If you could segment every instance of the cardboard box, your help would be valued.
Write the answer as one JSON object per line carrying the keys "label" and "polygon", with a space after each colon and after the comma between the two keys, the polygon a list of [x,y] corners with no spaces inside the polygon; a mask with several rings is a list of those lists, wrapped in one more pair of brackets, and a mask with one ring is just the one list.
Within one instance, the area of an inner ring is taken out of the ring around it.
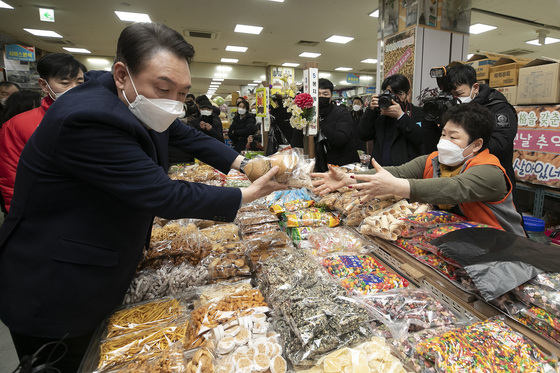
{"label": "cardboard box", "polygon": [[541,58],[533,60],[520,69],[519,73],[518,94],[517,105],[548,104],[553,104],[560,103],[560,61],[546,58]]}
{"label": "cardboard box", "polygon": [[490,68],[489,87],[495,87],[516,86],[518,82],[519,69],[532,60],[526,58],[506,57],[502,57]]}
{"label": "cardboard box", "polygon": [[491,53],[486,53],[482,54],[475,54],[464,64],[472,66],[476,70],[477,76],[477,80],[482,80],[489,79],[490,75],[490,68],[502,57],[504,57],[504,55],[495,54]]}
{"label": "cardboard box", "polygon": [[511,105],[517,105],[517,99],[518,87],[516,86],[511,86],[507,87],[499,87],[495,88],[495,89],[503,94]]}

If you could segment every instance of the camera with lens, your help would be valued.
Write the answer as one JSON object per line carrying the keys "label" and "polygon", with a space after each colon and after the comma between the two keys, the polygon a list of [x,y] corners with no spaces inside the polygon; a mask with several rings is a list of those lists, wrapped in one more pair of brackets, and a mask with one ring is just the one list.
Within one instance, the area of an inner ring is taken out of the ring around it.
{"label": "camera with lens", "polygon": [[388,90],[384,90],[378,97],[378,104],[379,108],[384,109],[386,109],[392,105],[393,100],[397,101],[397,97],[395,94]]}
{"label": "camera with lens", "polygon": [[443,113],[448,109],[460,103],[460,101],[450,93],[443,91],[445,92],[440,92],[438,96],[434,97],[429,97],[424,100],[423,111],[427,120],[434,121],[440,118]]}

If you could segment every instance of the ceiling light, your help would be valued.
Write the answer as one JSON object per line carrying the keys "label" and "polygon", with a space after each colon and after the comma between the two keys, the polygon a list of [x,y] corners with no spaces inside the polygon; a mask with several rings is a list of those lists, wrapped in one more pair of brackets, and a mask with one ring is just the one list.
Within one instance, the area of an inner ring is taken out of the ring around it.
{"label": "ceiling light", "polygon": [[212,87],[217,88],[219,88],[220,85],[215,83],[210,83],[209,87],[210,85],[211,89]]}
{"label": "ceiling light", "polygon": [[63,47],[63,49],[64,49],[71,53],[85,53],[87,54],[92,52],[88,50],[83,48],[77,48],[67,47]]}
{"label": "ceiling light", "polygon": [[478,34],[493,30],[497,28],[496,26],[487,25],[485,24],[478,23],[470,26],[469,31],[470,34]]}
{"label": "ceiling light", "polygon": [[226,58],[221,58],[221,62],[228,63],[237,63],[239,60],[238,59]]}
{"label": "ceiling light", "polygon": [[216,82],[222,82],[225,80],[222,78],[213,78],[212,80]]}
{"label": "ceiling light", "polygon": [[355,38],[351,37],[342,36],[336,35],[334,35],[326,39],[325,40],[325,41],[335,43],[345,44],[353,40]]}
{"label": "ceiling light", "polygon": [[226,51],[239,52],[246,52],[248,48],[247,47],[237,46],[232,46],[228,45],[227,47],[226,45]]}
{"label": "ceiling light", "polygon": [[24,28],[24,30],[36,36],[51,37],[61,38],[64,36],[62,36],[57,33],[53,31],[45,30],[32,29]]}
{"label": "ceiling light", "polygon": [[342,85],[347,85],[348,84],[347,81],[343,81],[345,80],[341,81],[338,83]]}
{"label": "ceiling light", "polygon": [[341,71],[350,71],[353,69],[349,67],[339,67],[334,70]]}
{"label": "ceiling light", "polygon": [[330,73],[324,72],[320,72],[319,75],[320,78],[328,78],[332,75]]}
{"label": "ceiling light", "polygon": [[253,34],[258,34],[262,31],[263,27],[257,26],[253,26],[247,25],[237,24],[234,30],[234,32],[244,33]]}
{"label": "ceiling light", "polygon": [[276,2],[284,2],[284,0],[271,0],[269,1]]}
{"label": "ceiling light", "polygon": [[295,67],[299,66],[299,63],[283,63],[282,66],[287,67]]}
{"label": "ceiling light", "polygon": [[359,79],[362,80],[370,80],[374,78],[371,76],[363,75],[365,76],[360,76]]}
{"label": "ceiling light", "polygon": [[370,13],[369,16],[371,17],[378,18],[379,16],[379,9],[376,9],[376,10]]}
{"label": "ceiling light", "polygon": [[232,69],[232,67],[230,66],[217,66],[217,68],[216,69],[220,71],[231,71]]}
{"label": "ceiling light", "polygon": [[214,77],[221,78],[223,78],[227,76],[227,74],[225,73],[216,73],[215,72]]}
{"label": "ceiling light", "polygon": [[253,83],[262,83],[262,80],[254,80]]}
{"label": "ceiling light", "polygon": [[148,14],[144,13],[125,12],[123,11],[114,11],[121,21],[130,22],[144,22],[151,23],[151,20]]}
{"label": "ceiling light", "polygon": [[2,1],[0,1],[0,8],[13,9],[14,9],[13,7]]}
{"label": "ceiling light", "polygon": [[[556,43],[560,42],[560,39],[555,38],[551,37],[546,37],[545,40],[545,45],[550,44]],[[526,42],[528,44],[539,46],[543,44],[540,44],[538,39],[534,39]]]}
{"label": "ceiling light", "polygon": [[316,58],[320,56],[322,54],[318,53],[308,52],[304,52],[300,54],[299,53],[299,57]]}
{"label": "ceiling light", "polygon": [[365,59],[361,61],[362,63],[375,64],[379,61],[377,59],[369,58],[367,59]]}
{"label": "ceiling light", "polygon": [[246,85],[250,86],[256,86],[259,84],[253,83],[250,83]]}
{"label": "ceiling light", "polygon": [[101,58],[87,58],[87,61],[93,64],[102,65],[104,65],[111,64],[111,62],[109,60]]}
{"label": "ceiling light", "polygon": [[222,84],[222,82],[212,81],[211,80],[210,85],[214,85],[218,86]]}

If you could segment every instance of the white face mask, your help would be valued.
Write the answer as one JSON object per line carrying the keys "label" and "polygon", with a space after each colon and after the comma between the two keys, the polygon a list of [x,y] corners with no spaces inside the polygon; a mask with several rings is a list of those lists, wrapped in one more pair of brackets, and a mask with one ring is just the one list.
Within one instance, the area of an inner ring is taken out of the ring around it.
{"label": "white face mask", "polygon": [[[473,95],[474,91],[473,87],[471,87],[471,94],[469,96],[465,97],[458,97],[462,104],[464,104],[468,103],[472,101],[474,97],[470,97]],[[475,96],[476,98],[476,95]]]}
{"label": "white face mask", "polygon": [[246,114],[247,110],[242,108],[238,108],[238,112],[241,116],[242,115]]}
{"label": "white face mask", "polygon": [[462,163],[473,155],[473,152],[466,156],[463,156],[463,151],[471,145],[472,143],[468,145],[464,148],[460,148],[457,144],[445,139],[440,139],[437,145],[438,153],[438,159],[440,163],[448,166],[453,167],[458,165]]}
{"label": "white face mask", "polygon": [[157,132],[164,132],[183,111],[183,104],[179,101],[167,99],[149,99],[142,95],[138,94],[130,74],[127,66],[127,71],[136,94],[137,95],[134,101],[130,103],[123,89],[123,95],[129,106],[129,110],[143,123]]}
{"label": "white face mask", "polygon": [[212,110],[201,110],[200,113],[203,116],[208,116],[212,115]]}
{"label": "white face mask", "polygon": [[[66,90],[60,93],[55,93],[50,86],[47,81],[48,80],[44,80],[48,87],[50,91],[48,94],[51,99],[53,99],[53,101],[57,101],[55,100],[57,99],[65,93],[69,91],[69,90],[73,88],[74,87],[69,88]],[[51,94],[51,91],[54,95],[54,98]]]}
{"label": "white face mask", "polygon": [[359,105],[353,105],[353,110],[357,112],[361,110],[363,108]]}
{"label": "white face mask", "polygon": [[7,98],[3,98],[1,99],[0,100],[0,104],[3,106],[7,105],[6,104]]}
{"label": "white face mask", "polygon": [[251,112],[252,114],[256,114],[257,112],[257,110],[256,109],[252,109]]}

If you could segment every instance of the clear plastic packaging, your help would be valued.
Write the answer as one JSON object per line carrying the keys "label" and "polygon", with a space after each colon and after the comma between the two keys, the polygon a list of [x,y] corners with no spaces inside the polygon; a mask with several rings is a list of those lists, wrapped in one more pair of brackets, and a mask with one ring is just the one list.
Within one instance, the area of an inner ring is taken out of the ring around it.
{"label": "clear plastic packaging", "polygon": [[442,224],[449,224],[454,223],[465,222],[466,218],[455,214],[444,211],[425,211],[427,212],[415,213],[406,217],[404,221],[416,227],[425,227],[425,228],[438,226]]}
{"label": "clear plastic packaging", "polygon": [[330,212],[324,212],[315,208],[308,208],[310,209],[301,210],[290,213],[286,213],[283,218],[287,227],[316,227],[323,226],[334,227],[340,224],[340,217],[338,214]]}
{"label": "clear plastic packaging", "polygon": [[470,228],[492,228],[485,224],[481,224],[474,222],[464,222],[462,223],[456,223],[446,224],[436,227],[430,229],[425,232],[425,236],[430,239],[437,238],[445,234],[456,230]]}
{"label": "clear plastic packaging", "polygon": [[430,208],[430,206],[425,204],[410,203],[405,200],[402,200],[375,214],[365,218],[359,229],[360,233],[371,236],[376,236],[390,241],[394,241],[398,239],[403,231],[407,226],[404,221],[403,218],[412,214],[422,212]]}
{"label": "clear plastic packaging", "polygon": [[307,238],[316,255],[322,256],[337,252],[341,252],[365,254],[369,251],[366,241],[348,228],[342,227],[336,227],[332,228],[324,227],[319,227],[310,232]]}
{"label": "clear plastic packaging", "polygon": [[200,230],[200,233],[210,241],[214,243],[226,243],[235,242],[240,240],[239,233],[239,227],[234,224],[220,224],[222,225],[217,225],[207,228]]}
{"label": "clear plastic packaging", "polygon": [[214,245],[213,249],[210,255],[203,259],[200,265],[207,268],[210,279],[225,279],[240,276],[247,276],[251,274],[246,253],[247,249],[242,242],[231,243],[218,245]]}
{"label": "clear plastic packaging", "polygon": [[409,332],[448,325],[453,325],[460,321],[456,314],[440,302],[429,292],[423,289],[399,289],[380,293],[374,294],[360,298],[360,300],[374,317],[388,326],[392,333],[393,337],[400,340]]}
{"label": "clear plastic packaging", "polygon": [[537,285],[530,283],[525,283],[512,290],[512,292],[527,304],[535,305],[545,310],[558,317],[560,317],[560,291],[554,290],[548,287]]}
{"label": "clear plastic packaging", "polygon": [[273,166],[278,166],[279,170],[273,179],[281,183],[286,183],[293,188],[312,188],[310,173],[312,172],[315,164],[315,160],[309,158],[303,154],[303,150],[295,148],[276,153],[268,157],[258,156],[250,160],[245,167],[244,171],[248,178],[253,182],[270,170]]}

